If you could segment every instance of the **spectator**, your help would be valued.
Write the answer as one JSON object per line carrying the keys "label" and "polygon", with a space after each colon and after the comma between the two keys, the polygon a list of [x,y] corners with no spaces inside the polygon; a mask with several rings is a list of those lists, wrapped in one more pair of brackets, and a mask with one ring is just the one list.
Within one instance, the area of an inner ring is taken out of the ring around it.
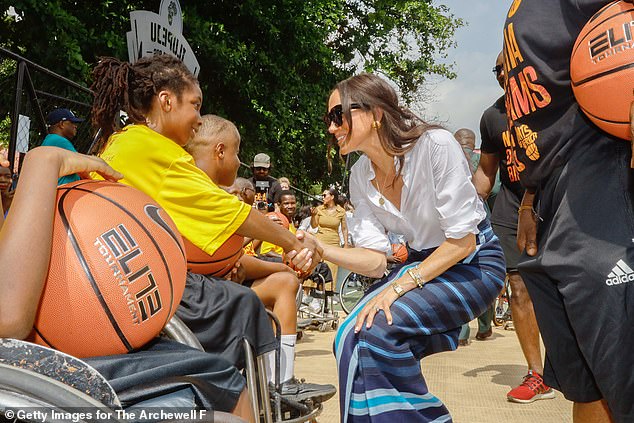
{"label": "spectator", "polygon": [[[482,144],[481,160],[474,176],[474,184],[479,195],[486,200],[495,183],[496,175],[500,174],[501,186],[491,218],[494,231],[500,239],[506,259],[507,276],[511,287],[512,296],[511,301],[513,322],[520,345],[528,364],[528,373],[521,384],[507,393],[507,398],[513,402],[528,403],[540,399],[554,398],[555,392],[543,382],[542,376],[544,371],[540,347],[539,330],[535,316],[532,302],[525,285],[516,267],[520,254],[517,248],[517,214],[524,191],[521,185],[518,174],[512,162],[507,159],[513,156],[512,147],[503,140],[508,136],[508,119],[503,95],[483,113],[480,125]],[[504,88],[503,52],[497,56],[494,71],[499,85]]]}
{"label": "spectator", "polygon": [[290,182],[290,180],[289,179],[285,177],[280,177],[282,178],[279,178],[280,189],[283,190],[287,191],[291,189]]}
{"label": "spectator", "polygon": [[[469,164],[472,175],[477,168],[481,156],[475,152],[475,134],[472,130],[465,128],[461,128],[454,133],[454,136],[461,146]],[[484,313],[478,316],[478,331],[476,335],[476,340],[484,340],[492,335],[492,321],[495,313],[494,304],[491,304]],[[464,323],[459,336],[459,346],[465,346],[469,345],[470,331],[469,323]],[[487,208],[487,214],[490,212]]]}
{"label": "spectator", "polygon": [[[518,246],[524,251],[517,266],[532,300],[546,351],[544,382],[573,402],[573,422],[610,422],[621,423],[634,421],[634,339],[631,335],[634,288],[624,280],[634,272],[634,218],[632,182],[632,144],[607,135],[591,123],[581,110],[573,95],[570,73],[570,53],[581,30],[588,20],[610,1],[544,0],[525,0],[512,3],[504,28],[505,44],[504,56],[506,113],[509,117],[513,162],[525,191],[519,210]],[[530,101],[530,107],[519,100],[523,96]],[[630,102],[632,92],[622,92]],[[634,120],[634,103],[629,117]]]}
{"label": "spectator", "polygon": [[10,169],[5,167],[0,167],[0,194],[2,206],[5,213],[5,215],[8,211],[12,202],[14,192],[12,189],[12,175]]}
{"label": "spectator", "polygon": [[[348,231],[345,210],[337,204],[338,198],[338,193],[333,187],[323,191],[323,204],[313,209],[312,214],[311,226],[317,228],[316,236],[322,243],[335,246],[342,246],[339,235],[339,228],[341,228],[344,240],[343,246],[348,247]],[[333,282],[332,286],[325,289],[328,291],[336,291],[337,274],[338,266],[331,262],[327,262],[332,274]]]}
{"label": "spectator", "polygon": [[471,130],[466,128],[462,128],[457,130],[454,134],[455,139],[458,141],[462,148],[464,153],[468,160],[471,172],[473,174],[477,168],[479,160],[479,155],[475,151],[475,145],[476,137],[475,133]]}
{"label": "spectator", "polygon": [[[256,205],[263,201],[267,206],[267,211],[273,211],[274,209],[275,197],[281,189],[280,184],[277,179],[274,178],[269,175],[271,167],[271,160],[270,156],[264,153],[258,153],[254,158],[252,168],[253,177],[249,179],[253,184],[256,190],[255,199]],[[258,206],[258,210],[262,207]]]}
{"label": "spectator", "polygon": [[[48,130],[48,134],[42,142],[42,146],[50,146],[59,147],[73,152],[77,152],[71,141],[76,135],[77,131],[77,124],[85,120],[77,117],[68,109],[62,108],[58,108],[53,110],[47,115],[46,119]],[[80,179],[77,174],[63,176],[58,180],[58,185],[76,181]]]}

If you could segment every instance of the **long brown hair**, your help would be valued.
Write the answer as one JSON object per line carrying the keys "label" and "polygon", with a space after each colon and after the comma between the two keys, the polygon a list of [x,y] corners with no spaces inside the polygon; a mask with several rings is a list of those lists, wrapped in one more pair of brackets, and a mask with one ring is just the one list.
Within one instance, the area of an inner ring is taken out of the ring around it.
{"label": "long brown hair", "polygon": [[405,153],[412,149],[420,137],[426,132],[431,129],[441,128],[441,126],[425,122],[408,108],[399,105],[398,95],[386,80],[376,75],[368,73],[361,73],[338,83],[332,91],[338,91],[340,95],[343,113],[349,126],[348,138],[352,133],[351,104],[356,104],[366,110],[371,110],[376,119],[379,108],[383,112],[378,130],[379,139],[383,148],[388,154],[398,157],[399,167],[396,177],[400,174],[403,165]]}
{"label": "long brown hair", "polygon": [[94,127],[102,131],[94,149],[98,154],[104,150],[108,137],[120,128],[119,110],[123,110],[128,116],[128,120],[132,123],[144,123],[151,106],[154,96],[163,90],[167,89],[173,92],[179,100],[185,89],[193,84],[198,84],[197,79],[180,60],[170,55],[155,55],[155,56],[143,58],[133,64],[121,61],[112,57],[102,57],[99,62],[94,68],[92,74],[94,83],[90,86],[94,96],[92,108],[92,123]]}

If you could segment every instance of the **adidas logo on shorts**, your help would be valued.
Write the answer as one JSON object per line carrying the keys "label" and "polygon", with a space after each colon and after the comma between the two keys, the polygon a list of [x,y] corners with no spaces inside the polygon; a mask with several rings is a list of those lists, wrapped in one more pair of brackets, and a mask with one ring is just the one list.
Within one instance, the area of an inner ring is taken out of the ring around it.
{"label": "adidas logo on shorts", "polygon": [[634,272],[623,260],[619,260],[616,265],[608,275],[608,277],[606,280],[606,285],[611,286],[634,281]]}

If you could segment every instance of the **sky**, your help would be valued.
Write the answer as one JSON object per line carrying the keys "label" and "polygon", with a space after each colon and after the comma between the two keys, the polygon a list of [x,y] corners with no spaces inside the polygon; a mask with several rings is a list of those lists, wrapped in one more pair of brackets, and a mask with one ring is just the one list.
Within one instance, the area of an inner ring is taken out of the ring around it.
{"label": "sky", "polygon": [[457,46],[448,52],[448,62],[455,62],[454,69],[458,77],[452,80],[436,78],[434,82],[426,87],[428,102],[423,113],[425,117],[441,124],[453,133],[459,128],[467,128],[473,130],[477,137],[476,147],[480,145],[479,122],[482,114],[503,92],[495,79],[491,70],[502,47],[502,30],[506,13],[510,5],[510,0],[433,0],[433,4],[446,4],[455,16],[463,19],[467,24],[454,33]]}

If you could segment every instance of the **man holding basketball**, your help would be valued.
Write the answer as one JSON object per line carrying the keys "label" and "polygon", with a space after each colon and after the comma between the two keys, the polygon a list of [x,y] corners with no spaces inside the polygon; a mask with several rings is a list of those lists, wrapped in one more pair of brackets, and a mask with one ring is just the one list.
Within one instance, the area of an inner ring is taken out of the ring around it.
{"label": "man holding basketball", "polygon": [[[573,417],[575,423],[594,422],[634,422],[634,340],[632,336],[634,291],[629,281],[634,277],[634,202],[632,187],[632,150],[628,143],[602,132],[582,113],[572,93],[569,68],[572,49],[578,34],[591,17],[610,2],[594,0],[514,0],[508,14],[504,29],[504,58],[506,111],[509,117],[509,143],[513,148],[511,159],[526,191],[518,210],[518,245],[524,252],[518,266],[534,304],[536,316],[546,348],[544,381],[574,402]],[[629,113],[634,121],[633,105]]]}

